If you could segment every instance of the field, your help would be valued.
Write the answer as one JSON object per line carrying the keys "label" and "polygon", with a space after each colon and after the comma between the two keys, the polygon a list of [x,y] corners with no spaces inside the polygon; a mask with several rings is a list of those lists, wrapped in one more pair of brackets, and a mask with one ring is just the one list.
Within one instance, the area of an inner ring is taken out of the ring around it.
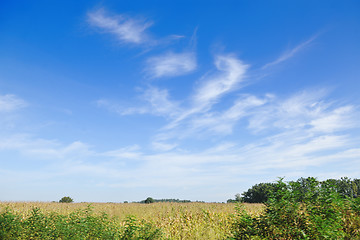
{"label": "field", "polygon": [[[77,222],[86,221],[90,221],[84,215],[89,214],[100,217],[103,222],[104,212],[107,216],[106,221],[125,227],[132,224],[134,229],[138,229],[145,224],[151,224],[146,231],[150,232],[157,229],[161,229],[161,238],[168,239],[223,239],[231,233],[231,228],[234,218],[236,204],[208,203],[156,203],[150,204],[128,203],[62,203],[40,202],[0,202],[0,212],[4,212],[6,209],[22,220],[28,219],[32,216],[38,220],[39,214],[34,217],[34,209],[40,209],[39,212],[45,216],[51,216],[55,213],[64,216],[74,215],[66,220],[68,222],[76,216]],[[263,208],[263,204],[243,204],[247,212],[252,215],[258,215]],[[57,225],[59,229],[59,223],[53,223],[47,218],[48,225]],[[45,238],[39,236],[37,239]]]}
{"label": "field", "polygon": [[340,239],[349,240],[360,239],[360,200],[358,189],[351,185],[350,191],[344,191],[335,184],[333,180],[320,182],[311,177],[293,182],[285,182],[281,179],[274,185],[270,196],[265,204],[226,203],[175,203],[163,202],[145,204],[135,203],[72,203],[18,202],[0,202],[0,239],[90,239],[122,239],[126,240],[147,239],[224,239],[230,240],[241,239],[257,240],[262,239],[281,240],[302,239],[307,240]]}

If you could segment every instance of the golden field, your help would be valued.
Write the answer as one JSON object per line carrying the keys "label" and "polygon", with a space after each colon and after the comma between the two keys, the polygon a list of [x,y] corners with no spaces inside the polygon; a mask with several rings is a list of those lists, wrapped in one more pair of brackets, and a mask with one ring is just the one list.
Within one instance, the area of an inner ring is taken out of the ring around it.
{"label": "golden field", "polygon": [[[80,209],[86,209],[90,206],[95,214],[107,213],[111,218],[122,220],[129,216],[134,216],[138,219],[150,222],[161,228],[167,238],[172,239],[222,239],[230,233],[236,204],[212,203],[154,203],[150,204],[128,203],[66,203],[44,202],[0,202],[0,209],[11,208],[14,212],[21,214],[26,218],[33,208],[40,208],[42,212],[47,213],[55,212],[61,214],[66,215]],[[251,214],[258,215],[263,209],[263,204],[244,204],[246,210]]]}

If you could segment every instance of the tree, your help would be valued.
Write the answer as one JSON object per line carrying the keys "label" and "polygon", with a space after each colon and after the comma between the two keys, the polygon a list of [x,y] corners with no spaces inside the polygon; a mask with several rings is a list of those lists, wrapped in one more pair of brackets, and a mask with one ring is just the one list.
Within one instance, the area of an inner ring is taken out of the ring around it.
{"label": "tree", "polygon": [[267,201],[271,194],[275,189],[275,184],[273,183],[261,183],[255,185],[247,191],[241,194],[243,195],[242,200],[243,202],[252,203],[263,203]]}
{"label": "tree", "polygon": [[74,200],[70,197],[67,196],[62,198],[58,201],[61,203],[72,203],[73,201]]}
{"label": "tree", "polygon": [[154,203],[155,201],[153,198],[149,197],[145,200],[146,205],[147,204]]}

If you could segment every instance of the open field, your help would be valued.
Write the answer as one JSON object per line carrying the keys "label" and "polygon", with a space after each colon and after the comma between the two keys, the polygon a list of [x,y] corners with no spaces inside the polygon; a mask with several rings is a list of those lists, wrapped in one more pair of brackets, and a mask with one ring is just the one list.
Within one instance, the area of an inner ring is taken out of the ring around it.
{"label": "open field", "polygon": [[[120,225],[125,225],[124,220],[129,216],[135,216],[137,220],[152,224],[156,227],[161,229],[164,238],[177,239],[222,239],[230,233],[233,220],[233,214],[235,214],[235,204],[209,203],[157,203],[149,204],[127,203],[63,203],[41,202],[0,202],[0,212],[7,208],[24,219],[28,218],[32,213],[32,209],[38,208],[46,215],[50,215],[54,212],[63,215],[68,215],[80,210],[86,211],[90,207],[93,214],[99,216],[104,213],[108,214],[109,219],[113,219]],[[258,215],[263,208],[263,204],[243,204],[247,212],[252,215]]]}
{"label": "open field", "polygon": [[0,202],[0,239],[82,239],[115,239],[119,240],[152,239],[245,239],[253,240],[264,239],[274,240],[281,239],[287,240],[298,239],[310,240],[335,239],[342,239],[347,240],[360,239],[360,200],[357,189],[351,188],[353,192],[344,192],[330,181],[319,182],[314,178],[311,177],[290,182],[285,182],[281,179],[274,185],[266,204],[224,203],[177,203],[161,202],[148,204],[132,203],[77,203],[33,202]]}

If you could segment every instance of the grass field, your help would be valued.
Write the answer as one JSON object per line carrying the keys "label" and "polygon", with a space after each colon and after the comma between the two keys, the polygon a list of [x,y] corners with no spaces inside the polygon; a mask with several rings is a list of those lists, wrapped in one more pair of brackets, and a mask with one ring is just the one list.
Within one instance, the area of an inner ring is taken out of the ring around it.
{"label": "grass field", "polygon": [[[117,224],[122,226],[126,225],[126,219],[130,216],[134,216],[137,222],[152,224],[153,227],[161,229],[163,239],[222,239],[230,234],[233,221],[233,216],[235,213],[235,204],[209,203],[157,203],[149,204],[127,203],[63,203],[41,202],[1,202],[0,205],[1,212],[7,209],[22,219],[28,219],[34,213],[33,210],[38,208],[44,215],[50,216],[54,213],[67,216],[80,210],[85,211],[91,210],[93,215],[100,216],[105,212],[109,219]],[[258,215],[263,208],[263,204],[243,204],[247,212],[252,215]]]}

